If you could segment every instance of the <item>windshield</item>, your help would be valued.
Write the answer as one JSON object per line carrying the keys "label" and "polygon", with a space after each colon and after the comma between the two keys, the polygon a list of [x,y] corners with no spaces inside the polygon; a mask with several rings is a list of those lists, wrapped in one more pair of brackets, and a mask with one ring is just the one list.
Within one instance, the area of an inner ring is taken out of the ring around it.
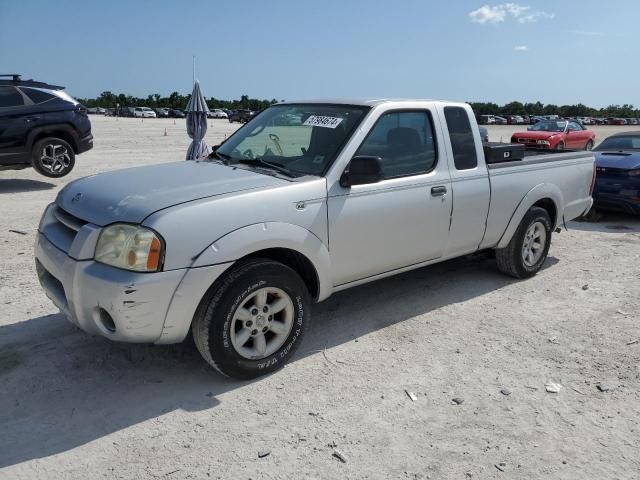
{"label": "windshield", "polygon": [[567,125],[567,121],[541,121],[529,127],[529,131],[536,131],[557,132],[564,132]]}
{"label": "windshield", "polygon": [[269,163],[283,167],[294,174],[322,175],[331,164],[346,141],[368,111],[368,107],[345,105],[310,104],[298,105],[275,105],[262,112],[240,129],[217,149],[217,153],[229,162],[255,163],[256,166],[263,168]]}
{"label": "windshield", "polygon": [[640,151],[640,135],[632,136],[634,135],[626,135],[622,136],[616,136],[607,138],[596,148],[593,150],[598,151],[613,150],[617,151],[622,150],[635,150]]}

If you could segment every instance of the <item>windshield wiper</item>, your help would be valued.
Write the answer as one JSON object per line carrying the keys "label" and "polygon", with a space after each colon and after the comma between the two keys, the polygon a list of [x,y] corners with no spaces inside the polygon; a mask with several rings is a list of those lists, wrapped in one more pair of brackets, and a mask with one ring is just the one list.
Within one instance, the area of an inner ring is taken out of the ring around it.
{"label": "windshield wiper", "polygon": [[221,160],[221,161],[224,165],[228,165],[230,164],[231,156],[226,154],[221,153],[216,150],[215,150],[207,157],[211,159],[212,159],[216,157]]}
{"label": "windshield wiper", "polygon": [[238,163],[250,165],[255,164],[275,170],[291,178],[296,178],[297,176],[292,171],[287,168],[282,164],[274,162],[267,161],[260,157],[250,159],[239,159],[234,161],[234,163]]}

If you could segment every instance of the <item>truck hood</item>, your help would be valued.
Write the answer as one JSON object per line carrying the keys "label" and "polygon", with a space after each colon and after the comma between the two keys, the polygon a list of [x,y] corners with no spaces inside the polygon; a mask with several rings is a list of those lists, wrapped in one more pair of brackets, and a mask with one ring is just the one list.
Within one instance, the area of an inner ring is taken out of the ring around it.
{"label": "truck hood", "polygon": [[511,136],[514,138],[522,138],[538,140],[544,140],[556,135],[563,135],[563,132],[557,132],[535,131],[519,131],[521,132],[516,132]]}
{"label": "truck hood", "polygon": [[640,169],[640,152],[624,151],[599,151],[594,152],[596,159],[596,166],[602,168],[606,168],[627,169],[631,170]]}
{"label": "truck hood", "polygon": [[83,220],[102,226],[116,222],[140,223],[150,214],[177,204],[220,195],[288,184],[286,180],[254,172],[210,162],[183,161],[179,162],[119,170],[86,177],[70,183],[57,195],[56,203],[69,213]]}

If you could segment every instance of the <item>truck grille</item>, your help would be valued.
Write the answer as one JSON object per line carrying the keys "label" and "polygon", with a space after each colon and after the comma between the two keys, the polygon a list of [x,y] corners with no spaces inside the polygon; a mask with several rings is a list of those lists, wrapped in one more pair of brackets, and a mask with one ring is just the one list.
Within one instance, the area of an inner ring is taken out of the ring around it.
{"label": "truck grille", "polygon": [[70,214],[55,204],[51,213],[56,221],[47,225],[43,233],[55,246],[66,253],[68,253],[75,238],[79,230],[88,223]]}

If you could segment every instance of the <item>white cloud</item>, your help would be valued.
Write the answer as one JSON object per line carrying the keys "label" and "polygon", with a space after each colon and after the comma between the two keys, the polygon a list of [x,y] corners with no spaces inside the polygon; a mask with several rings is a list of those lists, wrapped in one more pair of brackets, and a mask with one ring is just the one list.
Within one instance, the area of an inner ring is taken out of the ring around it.
{"label": "white cloud", "polygon": [[516,51],[527,51],[530,49],[527,46],[523,45],[519,46],[515,46],[514,49]]}
{"label": "white cloud", "polygon": [[505,8],[509,13],[515,17],[518,17],[524,13],[528,10],[530,10],[530,6],[524,6],[512,3],[509,3],[499,6]]}
{"label": "white cloud", "polygon": [[536,22],[541,19],[553,19],[555,16],[555,14],[542,11],[534,12],[530,14],[518,17],[518,23],[531,23]]}
{"label": "white cloud", "polygon": [[500,6],[492,7],[488,5],[484,5],[478,9],[469,13],[469,18],[470,16],[472,22],[483,24],[486,23],[497,23],[504,22],[506,15],[506,11]]}
{"label": "white cloud", "polygon": [[510,17],[517,20],[520,23],[530,23],[535,22],[541,19],[553,19],[556,14],[543,11],[531,11],[531,7],[527,5],[522,5],[514,3],[506,3],[492,6],[490,5],[484,5],[468,14],[472,22],[482,24],[488,23],[495,24],[504,22]]}
{"label": "white cloud", "polygon": [[603,36],[607,35],[603,32],[597,31],[592,31],[574,30],[570,30],[569,33],[585,36]]}

